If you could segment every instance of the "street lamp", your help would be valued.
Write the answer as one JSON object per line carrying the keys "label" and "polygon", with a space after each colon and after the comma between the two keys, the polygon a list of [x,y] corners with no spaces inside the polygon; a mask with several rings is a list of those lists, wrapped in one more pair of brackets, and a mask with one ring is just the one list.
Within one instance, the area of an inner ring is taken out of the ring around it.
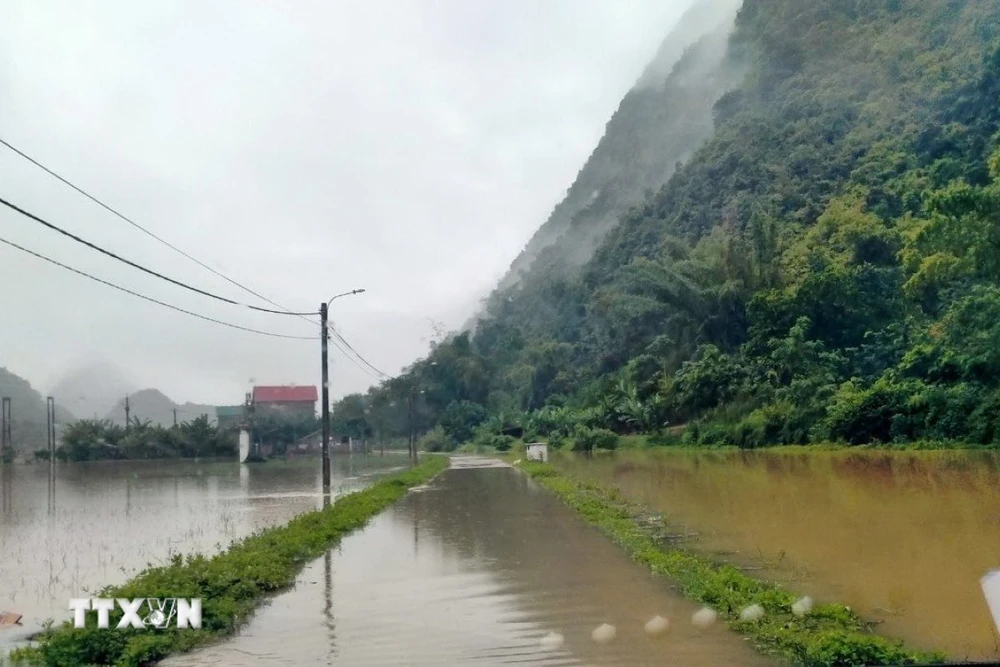
{"label": "street lamp", "polygon": [[331,475],[329,451],[330,421],[328,353],[328,307],[335,300],[342,297],[363,293],[365,289],[356,289],[351,291],[335,295],[325,302],[321,303],[320,309],[321,331],[321,354],[322,384],[321,388],[322,400],[322,469],[323,491],[328,492],[330,488]]}

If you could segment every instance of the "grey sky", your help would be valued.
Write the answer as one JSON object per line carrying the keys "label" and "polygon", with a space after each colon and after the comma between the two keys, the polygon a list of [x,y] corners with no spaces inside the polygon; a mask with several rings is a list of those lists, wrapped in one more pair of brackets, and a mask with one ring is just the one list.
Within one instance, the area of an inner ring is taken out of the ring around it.
{"label": "grey sky", "polygon": [[[290,308],[310,310],[335,293],[362,286],[368,293],[335,302],[330,316],[349,341],[376,366],[392,374],[427,350],[431,318],[454,328],[469,316],[570,185],[619,102],[690,0],[457,0],[324,2],[7,0],[0,7],[0,136],[213,267]],[[67,371],[89,359],[114,360],[135,385],[158,387],[177,401],[238,402],[251,377],[259,383],[318,382],[318,343],[263,338],[204,323],[110,290],[0,245],[0,363],[45,391]],[[0,147],[0,195],[98,243],[156,269],[239,300],[258,301],[113,217]],[[0,212],[0,236],[162,300],[234,323],[292,334],[315,333],[302,320],[250,313],[172,287],[78,246],[8,211]],[[331,372],[334,396],[367,387],[373,381],[336,352]]]}

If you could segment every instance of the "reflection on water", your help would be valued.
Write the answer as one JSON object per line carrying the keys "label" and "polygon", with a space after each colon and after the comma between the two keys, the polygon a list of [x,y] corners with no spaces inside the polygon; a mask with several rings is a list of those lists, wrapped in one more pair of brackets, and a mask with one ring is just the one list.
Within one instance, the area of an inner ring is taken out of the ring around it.
{"label": "reflection on water", "polygon": [[[259,529],[285,522],[296,514],[317,508],[322,495],[319,459],[305,458],[291,461],[241,466],[235,462],[156,461],[120,461],[57,465],[0,465],[0,609],[23,613],[24,632],[7,630],[0,634],[0,643],[36,630],[46,618],[66,619],[69,599],[110,584],[121,582],[150,563],[162,563],[173,553],[213,553]],[[349,490],[367,483],[369,473],[404,462],[376,457],[333,457],[333,489]]]}
{"label": "reflection on water", "polygon": [[[424,490],[416,491],[375,519],[363,531],[347,536],[339,547],[306,567],[292,591],[274,598],[234,640],[164,662],[168,665],[448,665],[520,663],[542,665],[683,665],[687,666],[772,665],[722,626],[696,632],[688,620],[696,608],[675,594],[548,493],[516,471],[509,469],[450,469]],[[669,617],[674,625],[666,637],[656,640],[645,636],[643,624],[656,613]],[[595,644],[590,634],[601,622],[617,625],[617,639],[605,647]],[[565,644],[557,651],[542,650],[539,640],[551,630],[565,635]]]}
{"label": "reflection on water", "polygon": [[660,510],[682,528],[699,534],[691,545],[761,570],[753,574],[788,581],[788,587],[824,600],[846,603],[867,619],[880,622],[879,631],[921,647],[945,650],[952,658],[1000,658],[999,643],[978,583],[981,576],[1000,565],[1000,456],[979,452],[704,452],[668,451],[624,452],[591,458],[559,457],[555,464],[575,475],[617,485],[626,496]]}

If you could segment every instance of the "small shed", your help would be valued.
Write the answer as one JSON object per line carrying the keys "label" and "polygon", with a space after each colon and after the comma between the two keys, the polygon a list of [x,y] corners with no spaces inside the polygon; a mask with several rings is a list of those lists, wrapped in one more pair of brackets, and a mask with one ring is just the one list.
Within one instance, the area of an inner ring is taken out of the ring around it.
{"label": "small shed", "polygon": [[526,445],[526,458],[530,461],[537,461],[548,462],[548,451],[546,443],[531,443]]}

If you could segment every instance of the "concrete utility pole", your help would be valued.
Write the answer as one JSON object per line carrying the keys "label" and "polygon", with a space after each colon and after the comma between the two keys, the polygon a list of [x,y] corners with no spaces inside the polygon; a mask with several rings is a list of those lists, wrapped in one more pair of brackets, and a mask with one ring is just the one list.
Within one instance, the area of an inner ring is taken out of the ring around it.
{"label": "concrete utility pole", "polygon": [[175,406],[172,411],[173,413],[173,426],[176,427],[178,423],[177,418],[177,409]]}
{"label": "concrete utility pole", "polygon": [[333,300],[343,297],[362,293],[366,290],[362,288],[336,295],[320,305],[321,335],[321,391],[322,405],[321,410],[322,418],[322,475],[324,492],[329,491],[331,474],[330,473],[329,443],[330,431],[328,348],[329,331],[328,326],[328,309]]}
{"label": "concrete utility pole", "polygon": [[13,446],[12,439],[12,418],[11,397],[3,397],[0,400],[0,458]]}
{"label": "concrete utility pole", "polygon": [[411,383],[408,399],[408,453],[411,461],[415,460],[415,444],[413,420],[413,406],[415,391],[415,385]]}
{"label": "concrete utility pole", "polygon": [[329,419],[329,381],[328,358],[328,302],[322,302],[320,308],[321,332],[321,396],[322,404],[321,408],[322,418],[322,482],[324,492],[329,491],[331,478],[329,447],[330,426]]}
{"label": "concrete utility pole", "polygon": [[50,462],[54,460],[56,445],[56,429],[55,406],[54,396],[47,397],[47,442],[50,459]]}
{"label": "concrete utility pole", "polygon": [[130,409],[129,396],[125,396],[125,403],[124,407],[126,420],[125,427],[127,433],[130,426]]}

